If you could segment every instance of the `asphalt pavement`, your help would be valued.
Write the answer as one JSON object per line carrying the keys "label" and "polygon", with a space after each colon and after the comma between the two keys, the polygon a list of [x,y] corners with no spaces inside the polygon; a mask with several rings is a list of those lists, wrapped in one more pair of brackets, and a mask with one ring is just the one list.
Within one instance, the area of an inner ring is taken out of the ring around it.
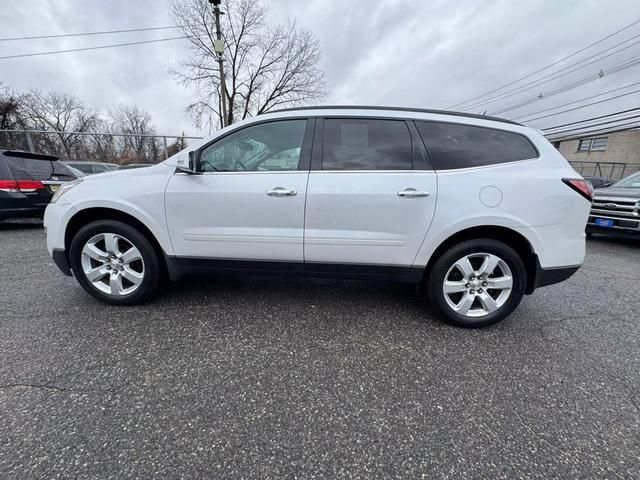
{"label": "asphalt pavement", "polygon": [[438,322],[413,288],[405,285],[367,282],[223,276],[193,279],[179,286],[167,286],[154,301],[139,307],[109,307],[88,296],[72,278],[62,276],[46,253],[43,228],[36,223],[0,224],[0,478],[452,478],[640,478],[640,240],[589,239],[586,263],[567,283],[541,289],[529,296],[508,320],[484,330],[462,330]]}

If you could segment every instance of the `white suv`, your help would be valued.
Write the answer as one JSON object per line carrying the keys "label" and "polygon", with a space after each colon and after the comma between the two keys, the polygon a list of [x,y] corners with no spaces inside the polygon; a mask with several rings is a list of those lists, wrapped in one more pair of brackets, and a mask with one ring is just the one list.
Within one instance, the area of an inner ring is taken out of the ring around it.
{"label": "white suv", "polygon": [[234,124],[153,167],[91,176],[61,187],[45,212],[48,251],[64,273],[74,276],[90,294],[110,304],[134,304],[147,300],[167,277],[175,281],[186,273],[217,271],[360,277],[422,283],[432,304],[442,318],[458,326],[477,327],[496,323],[511,313],[524,296],[536,288],[565,280],[576,271],[585,258],[585,231],[593,190],[538,131],[501,119],[441,111],[376,107],[313,107],[278,111]]}

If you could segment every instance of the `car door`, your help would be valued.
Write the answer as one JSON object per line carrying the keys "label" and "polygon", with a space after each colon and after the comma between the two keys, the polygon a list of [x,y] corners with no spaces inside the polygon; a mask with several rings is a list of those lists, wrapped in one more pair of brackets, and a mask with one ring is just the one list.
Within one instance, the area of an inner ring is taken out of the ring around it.
{"label": "car door", "polygon": [[304,207],[314,120],[304,117],[254,123],[235,130],[214,141],[200,150],[199,174],[175,173],[168,183],[165,198],[168,229],[176,256],[237,260],[264,260],[294,262],[303,262]]}
{"label": "car door", "polygon": [[425,150],[412,122],[401,119],[359,118],[325,118],[317,122],[312,165],[308,184],[305,223],[305,262],[402,266],[411,266],[432,220],[437,194],[437,176],[429,167]]}

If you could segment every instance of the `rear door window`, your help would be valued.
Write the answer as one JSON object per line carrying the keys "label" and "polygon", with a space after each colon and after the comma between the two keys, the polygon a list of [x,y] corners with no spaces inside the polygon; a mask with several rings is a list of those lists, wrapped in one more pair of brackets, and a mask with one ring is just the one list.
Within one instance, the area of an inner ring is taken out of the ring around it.
{"label": "rear door window", "polygon": [[412,146],[410,132],[404,120],[370,119],[342,118],[324,119],[322,170],[412,170]]}
{"label": "rear door window", "polygon": [[538,157],[538,152],[528,138],[520,134],[497,129],[467,125],[440,122],[420,121],[415,121],[416,126],[425,144],[429,157],[434,169],[439,170],[475,167],[532,159]]}

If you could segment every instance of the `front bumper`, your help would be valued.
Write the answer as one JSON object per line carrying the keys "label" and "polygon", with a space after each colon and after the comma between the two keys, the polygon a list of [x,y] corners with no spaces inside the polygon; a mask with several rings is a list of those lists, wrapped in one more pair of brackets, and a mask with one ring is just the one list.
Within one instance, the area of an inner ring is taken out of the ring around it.
{"label": "front bumper", "polygon": [[66,221],[65,216],[66,208],[62,208],[57,204],[49,204],[45,211],[44,218],[44,224],[46,231],[46,237],[47,249],[54,262],[64,274],[70,276],[71,272],[66,250],[65,241],[65,233]]}
{"label": "front bumper", "polygon": [[53,249],[51,255],[54,262],[62,272],[63,274],[68,276],[72,276],[72,275],[68,259],[65,250],[57,249]]}
{"label": "front bumper", "polygon": [[622,232],[640,234],[640,219],[626,218],[608,216],[597,216],[597,218],[605,218],[613,221],[613,226],[607,227],[600,226],[595,224],[595,220],[596,216],[590,216],[587,226],[587,232],[610,233]]}

